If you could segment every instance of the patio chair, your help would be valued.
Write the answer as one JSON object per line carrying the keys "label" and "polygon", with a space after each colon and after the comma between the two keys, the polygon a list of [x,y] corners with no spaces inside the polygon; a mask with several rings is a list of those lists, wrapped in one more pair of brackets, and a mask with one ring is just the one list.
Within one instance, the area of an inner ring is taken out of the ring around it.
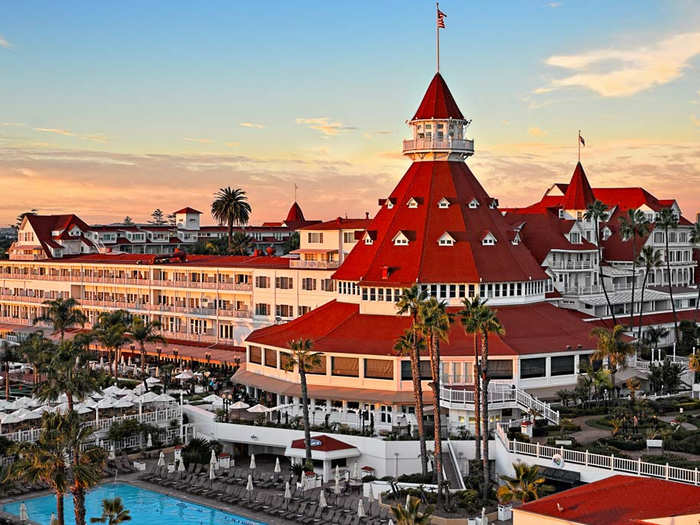
{"label": "patio chair", "polygon": [[300,504],[296,502],[290,502],[287,507],[284,511],[278,514],[278,516],[285,519],[292,520],[296,517],[297,511],[300,506]]}

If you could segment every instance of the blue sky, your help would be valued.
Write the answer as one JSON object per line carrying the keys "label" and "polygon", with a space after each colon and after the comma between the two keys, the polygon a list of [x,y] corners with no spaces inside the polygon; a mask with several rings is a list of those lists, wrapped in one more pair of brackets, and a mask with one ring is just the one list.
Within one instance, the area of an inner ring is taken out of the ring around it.
{"label": "blue sky", "polygon": [[[408,164],[397,154],[410,117],[434,72],[434,3],[403,0],[364,2],[174,2],[14,2],[4,7],[0,27],[0,99],[8,103],[0,105],[0,181],[19,196],[15,202],[0,204],[0,222],[6,222],[28,206],[45,211],[75,211],[91,220],[146,215],[156,206],[167,209],[189,205],[206,209],[214,190],[223,185],[243,186],[250,194],[257,220],[274,219],[287,211],[292,183],[300,184],[299,199],[308,215],[321,218],[374,211],[376,198],[389,192]],[[536,201],[549,183],[568,178],[575,162],[575,136],[579,127],[589,143],[583,159],[594,185],[643,184],[661,197],[677,197],[689,216],[699,209],[700,56],[700,6],[691,1],[583,2],[566,1],[473,2],[442,0],[441,9],[447,13],[447,29],[441,32],[441,69],[461,109],[471,119],[478,152],[470,163],[487,190],[508,204]]]}

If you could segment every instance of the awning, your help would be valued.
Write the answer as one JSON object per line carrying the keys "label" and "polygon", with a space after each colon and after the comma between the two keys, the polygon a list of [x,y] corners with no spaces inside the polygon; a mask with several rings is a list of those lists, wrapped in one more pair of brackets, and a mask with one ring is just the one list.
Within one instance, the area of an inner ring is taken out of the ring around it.
{"label": "awning", "polygon": [[[390,405],[412,405],[416,402],[412,391],[397,391],[354,388],[308,384],[308,394],[310,398],[340,401],[353,401],[369,403],[376,403]],[[256,387],[268,392],[297,397],[301,397],[301,388],[300,384],[290,382],[240,369],[233,375],[232,380],[242,385]],[[425,388],[423,395],[424,403],[432,403],[432,392]]]}
{"label": "awning", "polygon": [[578,472],[548,467],[539,467],[539,473],[544,477],[549,480],[572,485],[572,486],[580,484],[580,473]]}
{"label": "awning", "polygon": [[[332,460],[343,459],[361,456],[360,452],[356,447],[326,435],[312,436],[310,441],[312,457],[313,460]],[[305,439],[299,439],[293,441],[285,450],[285,456],[292,457],[305,458]]]}

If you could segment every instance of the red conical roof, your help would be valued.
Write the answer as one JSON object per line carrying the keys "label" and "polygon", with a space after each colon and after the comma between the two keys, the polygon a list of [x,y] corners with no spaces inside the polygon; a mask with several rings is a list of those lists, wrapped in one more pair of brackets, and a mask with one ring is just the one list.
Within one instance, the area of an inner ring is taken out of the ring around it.
{"label": "red conical roof", "polygon": [[566,210],[582,210],[595,201],[594,195],[583,168],[580,162],[578,162],[572,177],[565,194],[561,201],[561,207]]}
{"label": "red conical roof", "polygon": [[297,202],[294,202],[290,209],[286,218],[284,222],[288,224],[293,223],[304,223],[305,219],[304,215],[300,207]]}
{"label": "red conical roof", "polygon": [[425,94],[419,107],[412,120],[421,119],[448,118],[465,120],[453,97],[445,81],[440,73],[436,73],[429,86]]}
{"label": "red conical roof", "polygon": [[[378,283],[408,286],[414,283],[466,283],[540,280],[548,277],[524,244],[512,244],[512,229],[498,209],[490,206],[493,200],[482,187],[467,166],[461,162],[439,161],[414,162],[391,194],[390,199],[395,203],[391,208],[384,205],[366,229],[373,241],[370,245],[360,240],[334,275],[334,279],[370,283]],[[453,246],[439,246],[439,239],[446,233],[455,241]],[[408,245],[396,246],[393,240],[400,231],[408,240]],[[494,245],[483,245],[482,240],[489,232],[496,240]],[[442,209],[438,204],[444,197],[450,204]],[[411,198],[417,202],[417,207],[408,207]],[[475,208],[468,205],[474,200],[479,203]]]}

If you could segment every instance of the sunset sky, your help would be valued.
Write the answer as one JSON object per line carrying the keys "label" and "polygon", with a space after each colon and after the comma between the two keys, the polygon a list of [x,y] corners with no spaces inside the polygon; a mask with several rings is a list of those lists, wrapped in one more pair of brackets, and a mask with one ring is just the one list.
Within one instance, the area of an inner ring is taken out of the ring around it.
{"label": "sunset sky", "polygon": [[[213,193],[221,186],[243,187],[250,195],[254,223],[283,218],[291,203],[294,183],[307,218],[322,219],[376,211],[377,199],[388,194],[410,163],[400,155],[401,141],[409,133],[404,120],[412,116],[435,70],[435,4],[419,0],[216,2],[93,2],[5,2],[0,24],[0,175],[4,197],[0,202],[0,225],[11,224],[18,213],[36,207],[42,213],[74,212],[90,222],[121,220],[126,214],[141,222],[157,207],[169,212],[187,205],[206,211],[203,223],[213,223],[208,211]],[[588,142],[581,158],[593,186],[643,186],[660,198],[677,198],[686,216],[693,219],[700,208],[700,2],[688,0],[648,1],[441,1],[448,28],[441,32],[441,70],[462,112],[474,121],[468,133],[475,139],[476,154],[467,162],[490,194],[508,206],[535,202],[552,182],[568,181],[576,161],[577,130]]]}

